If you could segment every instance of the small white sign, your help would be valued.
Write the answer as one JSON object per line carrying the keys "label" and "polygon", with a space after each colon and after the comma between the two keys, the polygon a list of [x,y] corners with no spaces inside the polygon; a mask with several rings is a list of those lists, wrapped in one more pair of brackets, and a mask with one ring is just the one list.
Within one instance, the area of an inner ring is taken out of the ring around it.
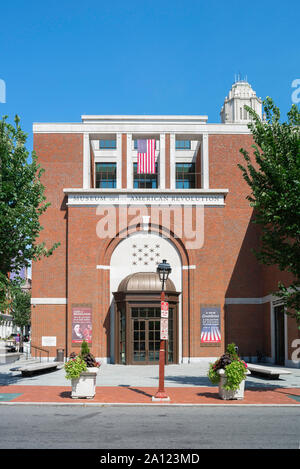
{"label": "small white sign", "polygon": [[163,340],[168,340],[168,319],[162,318],[161,317],[160,326],[161,324],[160,333],[160,339]]}
{"label": "small white sign", "polygon": [[56,346],[56,336],[42,336],[42,346]]}
{"label": "small white sign", "polygon": [[169,307],[168,302],[166,302],[162,301],[161,304],[161,318],[168,318],[168,313]]}

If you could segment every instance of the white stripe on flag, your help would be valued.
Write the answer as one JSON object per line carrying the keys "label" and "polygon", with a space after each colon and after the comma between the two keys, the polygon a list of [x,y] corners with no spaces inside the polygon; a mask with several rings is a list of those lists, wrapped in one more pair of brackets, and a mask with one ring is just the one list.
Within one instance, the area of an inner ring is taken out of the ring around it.
{"label": "white stripe on flag", "polygon": [[139,153],[138,151],[137,158],[137,173],[140,174],[155,174],[155,139],[148,139],[146,142],[147,149],[147,153]]}

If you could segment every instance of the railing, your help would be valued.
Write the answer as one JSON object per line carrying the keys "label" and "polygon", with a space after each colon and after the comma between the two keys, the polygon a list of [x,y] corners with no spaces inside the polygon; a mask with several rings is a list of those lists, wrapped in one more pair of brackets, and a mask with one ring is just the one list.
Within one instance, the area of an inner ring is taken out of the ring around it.
{"label": "railing", "polygon": [[49,351],[45,349],[35,345],[31,344],[31,357],[32,355],[32,349],[34,349],[34,358],[37,358],[37,354],[39,353],[39,358],[41,363],[42,353],[43,352],[45,352],[47,355],[47,360],[49,363]]}

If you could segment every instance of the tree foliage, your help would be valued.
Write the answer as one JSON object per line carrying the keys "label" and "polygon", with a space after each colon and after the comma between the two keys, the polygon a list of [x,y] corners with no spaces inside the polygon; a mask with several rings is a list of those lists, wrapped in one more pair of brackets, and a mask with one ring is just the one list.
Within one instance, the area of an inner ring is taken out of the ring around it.
{"label": "tree foliage", "polygon": [[266,265],[275,265],[282,271],[292,273],[294,280],[289,284],[278,283],[278,289],[275,294],[283,299],[287,307],[287,313],[296,318],[300,326],[300,184],[300,115],[299,110],[295,104],[288,113],[288,121],[281,123],[280,118],[280,109],[276,107],[271,98],[267,97],[263,104],[267,119],[263,120],[249,107],[245,106],[252,119],[248,126],[252,133],[255,144],[253,146],[255,163],[251,159],[249,153],[244,149],[240,149],[245,161],[245,165],[238,164],[245,180],[251,189],[251,194],[247,197],[254,210],[255,218],[253,222],[260,225],[262,231],[260,248],[254,251],[259,261]]}
{"label": "tree foliage", "polygon": [[22,290],[21,286],[17,284],[12,290],[12,295],[11,306],[10,311],[13,318],[13,323],[17,326],[22,330],[24,326],[30,325],[31,309],[31,294],[27,291]]}
{"label": "tree foliage", "polygon": [[24,266],[29,267],[31,260],[37,260],[44,256],[50,256],[59,243],[55,243],[52,247],[47,249],[44,243],[37,242],[42,227],[39,221],[40,216],[44,213],[50,204],[46,202],[43,186],[40,179],[44,171],[37,162],[37,155],[32,151],[32,162],[28,161],[29,153],[25,147],[27,136],[21,129],[18,116],[15,116],[15,125],[8,124],[6,116],[0,122],[0,304],[4,305],[7,298],[7,289],[9,285],[7,278],[9,272],[18,273]]}

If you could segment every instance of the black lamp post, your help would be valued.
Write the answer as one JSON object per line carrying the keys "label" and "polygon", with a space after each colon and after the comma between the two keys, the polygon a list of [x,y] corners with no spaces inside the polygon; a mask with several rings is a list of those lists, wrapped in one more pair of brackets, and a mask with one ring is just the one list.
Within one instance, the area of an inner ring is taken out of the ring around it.
{"label": "black lamp post", "polygon": [[[160,339],[159,366],[159,387],[157,392],[153,398],[153,400],[170,400],[166,393],[164,387],[164,377],[165,355],[165,343],[166,343],[165,339]],[[157,266],[157,272],[162,283],[161,300],[161,305],[165,300],[165,287],[168,277],[172,270],[169,263],[168,265],[165,259]]]}

